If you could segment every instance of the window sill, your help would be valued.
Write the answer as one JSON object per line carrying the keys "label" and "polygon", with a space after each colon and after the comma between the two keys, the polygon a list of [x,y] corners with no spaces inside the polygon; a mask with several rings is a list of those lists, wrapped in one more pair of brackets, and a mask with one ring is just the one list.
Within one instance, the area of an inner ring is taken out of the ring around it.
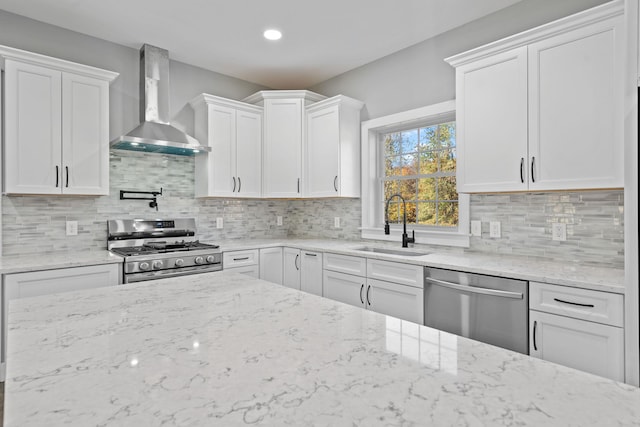
{"label": "window sill", "polygon": [[[415,234],[416,244],[435,245],[468,248],[470,245],[470,235],[457,232],[435,231],[415,230]],[[380,228],[361,228],[361,235],[362,239],[367,239],[398,242],[402,242],[402,229],[391,229],[391,234],[385,235],[382,225]],[[411,234],[412,229],[408,227],[407,234]]]}

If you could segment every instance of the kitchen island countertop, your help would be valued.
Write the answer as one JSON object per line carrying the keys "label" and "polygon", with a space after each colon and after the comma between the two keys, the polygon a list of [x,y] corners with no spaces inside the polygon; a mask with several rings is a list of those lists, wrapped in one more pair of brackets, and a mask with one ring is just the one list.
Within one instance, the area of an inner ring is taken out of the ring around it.
{"label": "kitchen island countertop", "polygon": [[369,425],[476,425],[585,426],[640,425],[640,389],[506,350],[227,271],[11,301],[9,315],[7,380],[5,384],[5,426],[86,425],[150,426],[157,425]]}

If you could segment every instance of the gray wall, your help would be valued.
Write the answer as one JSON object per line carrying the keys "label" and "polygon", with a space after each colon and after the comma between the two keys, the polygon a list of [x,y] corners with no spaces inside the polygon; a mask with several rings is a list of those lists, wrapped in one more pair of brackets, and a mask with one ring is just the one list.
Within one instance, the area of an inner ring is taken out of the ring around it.
{"label": "gray wall", "polygon": [[[139,55],[138,50],[141,46],[131,48],[116,44],[0,10],[0,45],[8,46],[114,71],[121,73],[110,87],[110,140],[129,131],[139,123]],[[172,124],[193,134],[193,112],[187,104],[189,100],[201,93],[205,92],[233,99],[241,99],[253,93],[267,88],[255,84],[175,61],[170,62],[171,81],[170,100],[171,106]]]}
{"label": "gray wall", "polygon": [[[142,202],[123,202],[116,197],[120,189],[150,190],[162,187],[167,191],[161,198],[159,216],[197,216],[201,236],[208,240],[289,236],[315,238],[357,239],[360,234],[360,199],[306,201],[193,199],[193,159],[173,156],[152,156],[114,151],[111,155],[111,196],[93,198],[22,196],[2,197],[4,254],[12,254],[65,249],[94,250],[106,247],[106,219],[156,215]],[[443,58],[604,2],[600,0],[524,0],[514,6],[341,75],[310,89],[329,96],[342,93],[365,101],[364,120],[455,98],[454,71]],[[621,266],[623,261],[622,223],[623,201],[620,191],[589,193],[498,195],[473,195],[471,202],[471,217],[482,221],[499,220],[503,223],[503,239],[472,238],[470,250],[500,254],[516,254]],[[138,51],[9,13],[0,10],[0,44],[112,70],[121,74],[111,87],[110,131],[112,139],[138,124]],[[192,133],[193,114],[187,102],[199,93],[206,92],[238,100],[264,87],[178,62],[171,61],[171,103],[174,124]],[[559,221],[568,223],[568,241],[550,243],[550,223]],[[80,233],[73,237],[64,236],[65,220],[78,220]],[[224,230],[215,229],[215,217],[224,217]],[[333,216],[341,216],[342,228],[333,228]],[[276,215],[285,217],[285,226],[275,226]]]}
{"label": "gray wall", "polygon": [[455,95],[454,69],[445,62],[445,58],[525,30],[606,2],[605,0],[523,0],[512,6],[423,42],[415,45],[311,87],[310,90],[329,96],[344,94],[364,101],[363,120],[371,119],[390,114],[454,99]]}

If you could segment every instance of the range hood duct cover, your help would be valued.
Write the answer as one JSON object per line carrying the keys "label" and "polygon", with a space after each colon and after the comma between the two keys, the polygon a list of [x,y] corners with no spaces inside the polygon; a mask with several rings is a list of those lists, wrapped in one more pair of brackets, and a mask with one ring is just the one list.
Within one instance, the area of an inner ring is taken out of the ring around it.
{"label": "range hood duct cover", "polygon": [[110,148],[137,151],[190,156],[203,152],[211,151],[210,147],[201,145],[197,140],[184,132],[170,125],[169,90],[169,58],[168,51],[144,43],[140,51],[140,116],[141,124],[125,135],[110,142]]}

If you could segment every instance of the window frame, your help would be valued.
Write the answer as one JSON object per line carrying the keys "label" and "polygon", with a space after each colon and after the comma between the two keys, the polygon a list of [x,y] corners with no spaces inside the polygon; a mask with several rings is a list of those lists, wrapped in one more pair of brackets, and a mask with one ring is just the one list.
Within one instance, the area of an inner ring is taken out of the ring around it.
{"label": "window frame", "polygon": [[[362,205],[361,218],[362,222],[361,235],[362,239],[368,239],[392,241],[401,241],[402,224],[391,224],[391,231],[390,235],[385,235],[383,230],[384,214],[381,183],[382,148],[380,142],[380,135],[398,130],[455,120],[455,99],[441,103],[389,115],[361,122],[361,168],[362,190],[361,199]],[[407,225],[408,234],[415,228],[416,243],[423,244],[443,245],[459,247],[469,247],[469,237],[470,199],[469,194],[459,193],[459,220],[457,228],[444,229],[440,230],[433,226]]]}

